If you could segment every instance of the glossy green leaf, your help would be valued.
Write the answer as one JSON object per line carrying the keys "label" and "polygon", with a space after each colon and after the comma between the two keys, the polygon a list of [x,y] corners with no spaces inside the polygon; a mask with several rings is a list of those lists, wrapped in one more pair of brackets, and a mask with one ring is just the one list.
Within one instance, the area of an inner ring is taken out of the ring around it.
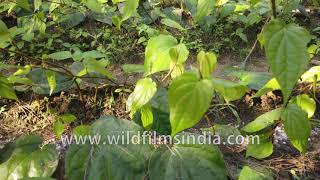
{"label": "glossy green leaf", "polygon": [[173,81],[169,88],[169,94],[170,120],[172,128],[172,136],[184,130],[193,126],[199,122],[204,114],[208,109],[213,95],[212,82],[206,79],[200,80],[195,73],[190,72],[184,74],[173,80]]}
{"label": "glossy green leaf", "polygon": [[299,95],[294,98],[290,100],[290,103],[293,103],[300,107],[301,109],[308,113],[308,118],[310,118],[314,115],[316,108],[316,103],[314,99],[309,97],[309,95],[305,94],[301,94],[303,95]]}
{"label": "glossy green leaf", "polygon": [[281,88],[277,80],[275,79],[277,78],[273,78],[265,84],[254,96],[255,97],[259,97],[269,92],[276,90],[280,90]]}
{"label": "glossy green leaf", "polygon": [[311,133],[311,125],[308,118],[308,114],[295,104],[289,103],[288,105],[281,116],[284,122],[284,128],[287,135],[289,139],[295,148],[297,148],[300,152],[305,153],[307,147],[308,139]]}
{"label": "glossy green leaf", "polygon": [[[216,179],[221,180],[228,179],[224,162],[223,158],[221,153],[217,147],[210,144],[182,144],[177,144],[171,147],[164,145],[156,149],[152,154],[149,164],[149,173],[150,179],[155,180],[174,180],[178,179],[199,180],[209,180]],[[174,138],[178,141],[182,143],[182,139],[188,137],[182,137],[178,139]],[[186,134],[186,136],[191,135],[195,136],[196,139],[198,135],[192,134]],[[202,141],[207,141],[206,139]]]}
{"label": "glossy green leaf", "polygon": [[145,79],[140,79],[137,83],[133,93],[131,93],[128,99],[126,104],[127,106],[127,110],[130,111],[131,111],[131,116],[138,110],[140,109],[149,102],[156,92],[157,91],[157,87],[155,82],[153,82],[151,78],[143,78]]}
{"label": "glossy green leaf", "polygon": [[31,66],[29,65],[27,65],[23,67],[18,69],[13,75],[16,76],[22,75],[26,75],[30,73],[31,69]]}
{"label": "glossy green leaf", "polygon": [[199,21],[204,17],[209,15],[213,12],[216,1],[214,0],[198,0],[197,6],[197,10],[196,17],[195,16],[196,21]]}
{"label": "glossy green leaf", "polygon": [[181,31],[185,31],[185,29],[177,22],[173,20],[166,18],[165,18],[161,20],[161,23],[169,27],[177,29]]}
{"label": "glossy green leaf", "polygon": [[246,166],[245,165],[241,171],[239,178],[239,180],[273,180],[273,177],[268,174],[260,172],[256,170],[249,168],[251,167]]}
{"label": "glossy green leaf", "polygon": [[279,120],[283,111],[282,107],[277,109],[273,110],[265,113],[256,118],[256,119],[248,124],[244,127],[243,126],[242,130],[249,133],[257,132],[264,129],[265,128],[270,126],[277,120]]}
{"label": "glossy green leaf", "polygon": [[199,70],[203,78],[207,78],[211,77],[216,67],[217,62],[217,58],[215,54],[209,52],[207,53],[203,51],[202,51],[198,54],[197,58],[199,66]]}
{"label": "glossy green leaf", "polygon": [[8,99],[18,100],[18,98],[15,93],[14,88],[13,90],[12,86],[7,79],[0,74],[0,97]]}
{"label": "glossy green leaf", "polygon": [[46,145],[40,149],[40,145],[42,144],[42,140],[40,137],[33,135],[29,136],[22,137],[15,141],[9,158],[3,163],[0,166],[1,180],[12,180],[19,179],[25,177],[51,177],[55,170],[58,164],[58,154],[56,150],[54,145]]}
{"label": "glossy green leaf", "polygon": [[56,52],[48,55],[49,58],[56,60],[63,60],[67,59],[72,58],[72,55],[70,51],[63,51],[59,52]]}
{"label": "glossy green leaf", "polygon": [[216,92],[217,92],[228,102],[232,101],[237,100],[243,97],[247,91],[247,87],[245,85],[238,83],[234,83],[234,82],[216,78],[213,78],[212,81],[213,87]]}
{"label": "glossy green leaf", "polygon": [[171,58],[169,53],[171,48],[175,47],[178,43],[178,41],[173,37],[169,35],[159,35],[159,36],[151,38],[148,42],[145,53],[145,64],[144,62],[145,75],[149,75],[158,72],[162,71],[167,70],[170,68]]}
{"label": "glossy green leaf", "polygon": [[56,87],[56,76],[55,72],[48,70],[46,74],[47,76],[47,77],[48,84],[50,88],[50,92],[49,96],[50,94],[51,96],[54,91]]}
{"label": "glossy green leaf", "polygon": [[261,138],[259,143],[257,142],[254,143],[250,142],[252,140],[249,140],[249,143],[246,150],[246,157],[253,157],[257,159],[263,159],[270,156],[273,152],[273,145],[271,141],[269,140],[261,140]]}
{"label": "glossy green leaf", "polygon": [[[139,132],[142,133],[143,129],[132,121],[116,119],[116,118],[108,116],[103,116],[92,125],[91,134],[94,135],[98,135],[101,137],[99,145],[92,146],[88,145],[72,145],[68,151],[66,157],[66,174],[67,178],[72,180],[83,179],[85,173],[88,180],[103,180],[108,179],[111,177],[115,179],[143,179],[145,175],[146,166],[148,163],[148,158],[151,153],[151,147],[149,144],[145,144],[133,137],[138,135]],[[115,139],[111,140],[112,136]]]}
{"label": "glossy green leaf", "polygon": [[307,44],[311,39],[310,35],[307,30],[295,24],[286,24],[283,22],[276,20],[271,20],[264,29],[262,35],[267,58],[273,74],[279,83],[284,97],[284,102],[287,102],[295,85],[307,67],[309,63],[309,57],[307,49]]}

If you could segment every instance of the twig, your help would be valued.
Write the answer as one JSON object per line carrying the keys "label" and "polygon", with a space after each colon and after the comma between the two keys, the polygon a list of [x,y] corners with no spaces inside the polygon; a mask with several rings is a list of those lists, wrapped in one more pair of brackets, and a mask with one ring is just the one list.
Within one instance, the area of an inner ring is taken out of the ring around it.
{"label": "twig", "polygon": [[251,55],[254,51],[258,43],[258,39],[256,39],[255,42],[250,51],[246,57],[242,65],[244,70],[246,69],[246,64],[249,59]]}

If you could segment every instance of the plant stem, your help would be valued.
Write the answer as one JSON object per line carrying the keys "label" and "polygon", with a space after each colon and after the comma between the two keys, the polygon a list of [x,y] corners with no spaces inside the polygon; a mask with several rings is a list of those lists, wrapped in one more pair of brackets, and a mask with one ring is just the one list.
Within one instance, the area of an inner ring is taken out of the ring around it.
{"label": "plant stem", "polygon": [[276,8],[276,4],[275,0],[271,0],[272,8],[273,18],[276,19],[277,15]]}

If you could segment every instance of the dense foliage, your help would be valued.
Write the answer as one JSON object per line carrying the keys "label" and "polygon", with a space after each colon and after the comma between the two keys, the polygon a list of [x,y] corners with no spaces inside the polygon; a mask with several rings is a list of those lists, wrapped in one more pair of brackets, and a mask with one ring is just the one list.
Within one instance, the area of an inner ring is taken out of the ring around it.
{"label": "dense foliage", "polygon": [[[301,8],[299,1],[278,1],[256,0],[245,1],[211,0],[180,0],[168,2],[129,0],[54,0],[50,1],[34,0],[5,0],[0,3],[0,59],[0,98],[18,101],[21,94],[32,91],[45,96],[53,96],[63,91],[77,88],[82,101],[81,86],[90,82],[91,85],[120,86],[114,74],[106,68],[113,62],[114,52],[121,54],[120,50],[111,45],[107,47],[102,42],[109,41],[113,33],[110,29],[123,32],[139,31],[139,38],[127,46],[135,45],[145,47],[144,65],[126,64],[122,66],[124,73],[142,73],[143,77],[136,82],[133,91],[126,89],[117,89],[131,93],[126,102],[126,108],[131,121],[110,116],[102,116],[91,125],[81,125],[73,129],[72,135],[101,135],[102,139],[112,135],[116,136],[124,132],[130,132],[129,138],[135,134],[148,130],[153,130],[162,135],[183,138],[190,133],[185,131],[195,126],[201,121],[212,104],[212,98],[218,98],[223,106],[233,109],[232,102],[239,100],[250,90],[256,90],[255,98],[276,90],[281,90],[283,98],[281,107],[264,113],[235,132],[245,135],[257,135],[262,140],[260,144],[248,144],[245,156],[260,159],[268,158],[273,152],[272,132],[280,122],[293,146],[302,153],[306,153],[312,127],[311,120],[316,110],[316,94],[293,93],[297,85],[310,85],[315,91],[320,79],[320,66],[307,69],[312,56],[318,53],[320,44],[305,28],[288,19],[292,11]],[[216,145],[190,144],[163,144],[156,146],[149,144],[91,144],[87,142],[83,145],[70,145],[63,160],[65,165],[65,177],[70,180],[87,179],[157,179],[161,180],[186,179],[228,179],[229,174],[221,152]],[[248,43],[248,37],[244,32],[254,25],[265,23],[257,39],[265,53],[272,74],[254,73],[239,69],[229,73],[240,80],[232,81],[213,76],[216,69],[219,57],[216,53],[223,47],[213,48],[196,47],[190,43],[190,29],[197,28],[209,33],[226,22],[226,26],[241,24],[232,35],[243,43]],[[41,177],[50,179],[58,165],[59,155],[52,144],[41,146],[42,140],[37,135],[22,137],[0,149],[0,180],[13,180],[31,177]],[[52,129],[58,138],[63,134],[67,125],[77,121],[73,114],[64,114],[57,116]],[[273,179],[269,173],[248,166],[242,168],[239,179]],[[102,24],[106,25],[93,34],[74,28],[84,24],[90,28]],[[186,63],[196,48],[197,65],[187,68]],[[174,11],[174,6],[178,6],[190,15],[189,19],[184,19]],[[12,57],[21,57],[15,64],[5,60]],[[81,41],[88,38],[92,41]],[[315,1],[314,6],[320,5]]]}

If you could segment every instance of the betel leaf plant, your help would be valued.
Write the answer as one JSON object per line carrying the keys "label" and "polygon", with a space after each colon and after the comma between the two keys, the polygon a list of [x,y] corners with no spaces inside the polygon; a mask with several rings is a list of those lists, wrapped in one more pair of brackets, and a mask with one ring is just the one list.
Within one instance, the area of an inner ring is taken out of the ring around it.
{"label": "betel leaf plant", "polygon": [[[183,42],[178,43],[176,39],[170,35],[160,35],[150,39],[146,48],[146,57],[144,66],[145,78],[141,80],[139,80],[135,89],[129,97],[127,104],[128,110],[133,115],[136,111],[141,110],[142,124],[152,124],[152,116],[151,109],[146,107],[150,106],[149,102],[157,89],[156,84],[149,76],[157,72],[166,71],[168,72],[162,80],[162,82],[167,80],[170,76],[173,79],[168,88],[168,99],[170,119],[171,129],[171,135],[173,136],[182,131],[192,127],[197,124],[208,109],[215,91],[222,96],[227,103],[241,98],[246,93],[247,89],[245,85],[236,83],[229,81],[212,77],[217,61],[217,56],[213,53],[201,51],[197,56],[198,62],[198,68],[193,68],[189,71],[186,71],[184,67],[184,63],[187,59],[189,54],[188,50]],[[161,81],[158,86],[161,86]]]}
{"label": "betel leaf plant", "polygon": [[259,36],[260,43],[264,47],[267,59],[272,72],[273,78],[269,81],[256,93],[255,97],[259,97],[267,92],[275,90],[281,90],[283,97],[283,106],[268,112],[260,116],[241,129],[245,132],[256,134],[263,138],[263,143],[257,144],[249,144],[247,150],[247,156],[251,156],[260,159],[266,158],[271,155],[273,151],[272,136],[272,129],[276,127],[279,123],[283,123],[284,129],[293,146],[302,153],[306,153],[308,140],[311,133],[311,126],[310,119],[314,114],[316,107],[315,99],[306,94],[301,94],[296,96],[292,96],[292,93],[296,85],[300,80],[306,82],[307,76],[310,82],[317,82],[317,76],[316,72],[310,73],[310,71],[304,73],[309,63],[309,56],[307,48],[307,45],[311,39],[311,37],[307,30],[293,23],[288,24],[278,19],[272,19],[264,28],[262,32]]}

